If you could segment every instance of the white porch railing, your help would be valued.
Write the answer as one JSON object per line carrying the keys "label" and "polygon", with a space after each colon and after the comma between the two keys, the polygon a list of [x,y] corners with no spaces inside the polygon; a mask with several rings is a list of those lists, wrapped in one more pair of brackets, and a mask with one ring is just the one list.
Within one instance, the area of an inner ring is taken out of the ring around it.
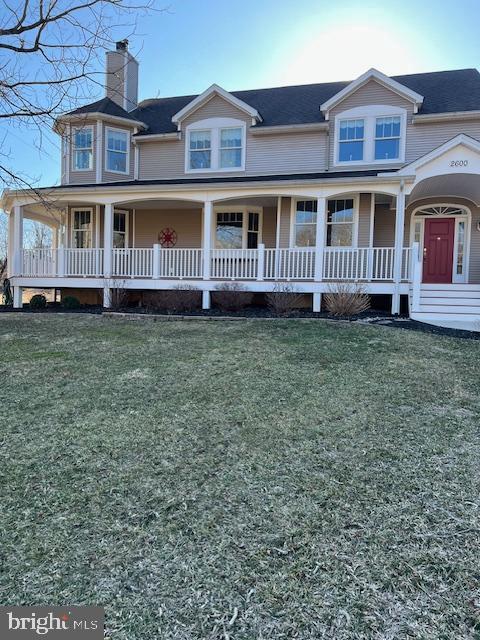
{"label": "white porch railing", "polygon": [[135,278],[150,278],[153,274],[153,249],[149,248],[116,248],[112,250],[112,277]]}
{"label": "white porch railing", "polygon": [[22,259],[22,275],[31,277],[42,276],[52,276],[56,275],[56,262],[57,252],[50,248],[46,248],[42,249],[27,249],[23,250]]}
{"label": "white porch railing", "polygon": [[57,250],[57,274],[61,274],[62,270],[61,262],[62,262],[61,256],[64,251],[64,275],[71,277],[99,277],[103,276],[103,248],[93,249],[69,248]]}
{"label": "white porch railing", "polygon": [[[210,251],[210,277],[215,280],[313,281],[318,276],[325,281],[335,281],[342,280],[372,282],[379,281],[394,281],[395,248],[391,247],[357,248],[324,247],[322,273],[316,275],[315,265],[318,257],[315,248],[262,248],[258,249],[214,249]],[[111,270],[107,277],[118,278],[193,279],[202,279],[204,271],[204,251],[199,248],[178,248],[164,249],[156,245],[152,248],[111,249]],[[22,255],[21,266],[23,275],[27,277],[102,277],[105,273],[104,249],[24,249]],[[406,246],[402,251],[401,280],[408,283],[412,278],[412,250]]]}

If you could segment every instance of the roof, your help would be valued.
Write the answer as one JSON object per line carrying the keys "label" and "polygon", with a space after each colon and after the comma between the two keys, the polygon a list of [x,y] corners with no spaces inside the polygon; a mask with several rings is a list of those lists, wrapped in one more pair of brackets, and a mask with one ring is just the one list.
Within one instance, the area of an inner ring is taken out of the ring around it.
{"label": "roof", "polygon": [[[241,91],[232,91],[232,95],[246,103],[258,111],[264,121],[255,127],[315,123],[326,121],[319,107],[351,83],[346,81]],[[425,98],[418,114],[431,114],[480,110],[480,73],[475,69],[457,70],[392,76],[392,79]],[[101,111],[109,115],[115,115],[143,122],[149,127],[138,136],[175,132],[177,129],[171,118],[199,96],[197,95],[185,96],[143,100],[133,112],[128,113],[112,101],[106,98],[71,112],[71,114]]]}
{"label": "roof", "polygon": [[217,177],[187,178],[170,179],[136,180],[96,183],[78,183],[67,185],[59,185],[51,187],[45,187],[46,190],[88,188],[102,188],[138,186],[148,186],[187,185],[192,184],[196,185],[207,184],[238,183],[301,180],[305,181],[312,180],[328,180],[346,178],[376,177],[380,174],[395,173],[398,169],[376,170],[341,171],[314,173],[288,174],[266,175],[239,176]]}
{"label": "roof", "polygon": [[139,120],[133,116],[133,113],[128,112],[108,97],[104,97],[104,98],[95,102],[85,105],[65,114],[66,116],[75,115],[84,115],[90,113],[103,113],[103,114],[135,121]]}

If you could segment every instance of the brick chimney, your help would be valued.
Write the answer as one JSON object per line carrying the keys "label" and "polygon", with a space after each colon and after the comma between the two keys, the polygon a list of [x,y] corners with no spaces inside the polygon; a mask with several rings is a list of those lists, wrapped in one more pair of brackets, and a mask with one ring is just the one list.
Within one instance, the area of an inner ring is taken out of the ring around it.
{"label": "brick chimney", "polygon": [[107,97],[129,112],[136,108],[138,101],[138,61],[128,52],[128,40],[125,39],[116,43],[116,50],[106,52],[106,79],[105,84]]}

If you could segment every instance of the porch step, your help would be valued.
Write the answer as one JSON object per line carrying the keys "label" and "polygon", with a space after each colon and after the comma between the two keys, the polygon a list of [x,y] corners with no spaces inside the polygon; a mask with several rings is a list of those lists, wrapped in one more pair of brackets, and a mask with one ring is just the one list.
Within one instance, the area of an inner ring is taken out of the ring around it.
{"label": "porch step", "polygon": [[476,314],[460,314],[456,313],[452,314],[436,313],[420,312],[411,313],[411,318],[417,321],[441,327],[471,331],[480,331],[480,313]]}
{"label": "porch step", "polygon": [[[476,284],[422,284],[420,289],[419,310],[410,314],[412,319],[438,326],[475,331],[480,331],[480,285]],[[410,303],[412,303],[412,289],[410,295]]]}

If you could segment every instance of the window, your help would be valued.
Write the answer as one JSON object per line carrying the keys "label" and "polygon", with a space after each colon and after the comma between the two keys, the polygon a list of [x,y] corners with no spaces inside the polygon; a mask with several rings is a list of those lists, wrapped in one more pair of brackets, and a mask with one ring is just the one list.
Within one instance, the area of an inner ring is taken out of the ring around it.
{"label": "window", "polygon": [[399,163],[404,161],[405,157],[407,118],[407,110],[391,105],[366,105],[348,109],[337,115],[335,119],[334,132],[334,164],[338,166],[358,165],[363,163],[368,164],[380,164]]}
{"label": "window", "polygon": [[242,207],[235,210],[216,212],[215,241],[215,247],[219,249],[240,249],[244,248],[253,249],[257,249],[261,239],[261,209]]}
{"label": "window", "polygon": [[222,249],[237,249],[242,248],[243,242],[243,212],[223,212],[217,214],[216,237],[216,247]]}
{"label": "window", "polygon": [[400,133],[401,121],[400,116],[389,116],[376,119],[375,140],[375,160],[385,160],[398,159],[400,156]]}
{"label": "window", "polygon": [[247,245],[247,248],[252,249],[258,248],[259,226],[259,213],[255,212],[249,212],[248,215]]}
{"label": "window", "polygon": [[127,212],[114,211],[113,228],[113,244],[114,248],[127,248]]}
{"label": "window", "polygon": [[73,210],[72,244],[74,248],[91,248],[92,244],[92,233],[91,228],[92,214],[91,210]]}
{"label": "window", "polygon": [[296,201],[295,222],[295,231],[294,244],[298,247],[302,247],[315,246],[316,238],[317,200],[308,200],[304,201]]}
{"label": "window", "polygon": [[343,200],[328,200],[327,223],[326,245],[334,247],[353,246],[354,215],[354,203],[353,199],[347,199]]}
{"label": "window", "polygon": [[107,148],[106,153],[106,170],[109,171],[119,173],[128,173],[128,157],[129,135],[127,131],[123,131],[116,129],[107,128],[106,133]]}
{"label": "window", "polygon": [[192,172],[215,171],[222,172],[245,170],[245,151],[246,125],[243,121],[231,118],[210,118],[198,121],[187,126],[186,135],[185,172]]}
{"label": "window", "polygon": [[465,242],[465,220],[458,220],[457,233],[456,270],[456,274],[460,276],[464,274]]}
{"label": "window", "polygon": [[340,162],[360,161],[363,160],[364,134],[364,119],[353,119],[351,120],[344,120],[340,121],[339,143],[339,158]]}
{"label": "window", "polygon": [[220,136],[220,168],[232,168],[241,166],[242,158],[242,128],[227,128],[221,129]]}
{"label": "window", "polygon": [[211,131],[207,130],[190,131],[190,160],[189,165],[190,169],[211,169]]}
{"label": "window", "polygon": [[87,170],[91,170],[93,166],[93,131],[92,127],[83,127],[85,128],[74,129],[73,136],[73,168],[78,171]]}

